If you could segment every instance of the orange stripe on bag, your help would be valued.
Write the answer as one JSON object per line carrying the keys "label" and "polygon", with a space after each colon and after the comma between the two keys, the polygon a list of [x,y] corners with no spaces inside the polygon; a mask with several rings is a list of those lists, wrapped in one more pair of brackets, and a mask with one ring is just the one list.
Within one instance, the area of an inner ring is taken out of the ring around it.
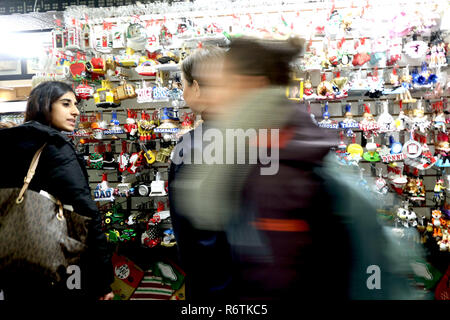
{"label": "orange stripe on bag", "polygon": [[306,232],[310,230],[309,225],[306,221],[297,219],[280,219],[262,218],[255,221],[254,220],[251,224],[260,230],[270,231],[291,232]]}

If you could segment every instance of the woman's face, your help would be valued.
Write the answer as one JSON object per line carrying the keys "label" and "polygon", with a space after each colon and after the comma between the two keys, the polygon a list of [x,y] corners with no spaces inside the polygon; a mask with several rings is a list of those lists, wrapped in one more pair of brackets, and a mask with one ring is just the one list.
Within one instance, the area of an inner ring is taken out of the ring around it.
{"label": "woman's face", "polygon": [[61,131],[72,132],[75,128],[77,118],[79,114],[79,111],[77,107],[78,103],[74,93],[69,91],[56,100],[52,105],[51,116],[51,126]]}

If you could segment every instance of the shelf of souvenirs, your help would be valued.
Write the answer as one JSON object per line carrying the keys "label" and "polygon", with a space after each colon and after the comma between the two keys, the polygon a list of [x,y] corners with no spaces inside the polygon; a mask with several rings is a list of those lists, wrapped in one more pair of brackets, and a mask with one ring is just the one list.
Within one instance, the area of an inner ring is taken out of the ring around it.
{"label": "shelf of souvenirs", "polygon": [[[296,99],[290,98],[290,100],[302,102],[317,103],[347,103],[365,101],[369,101],[373,102],[386,100],[393,101],[399,101],[399,94],[395,93],[391,94],[390,93],[384,94],[373,92],[374,96],[372,97],[369,96],[369,90],[362,90],[354,91],[350,90],[348,94],[334,99],[333,94],[329,94],[330,99],[323,95],[318,98],[316,93],[314,93],[308,97],[303,93],[303,99]],[[422,93],[431,88],[423,89],[419,88],[408,92],[412,95],[409,99],[402,99],[403,105],[416,103],[420,99],[427,101],[432,101],[434,102],[450,98],[450,93],[448,94],[441,95],[438,97],[433,97],[423,96]],[[387,88],[388,91],[392,89]],[[357,91],[360,94],[356,94]]]}
{"label": "shelf of souvenirs", "polygon": [[[324,73],[349,72],[361,71],[382,70],[395,70],[393,69],[402,70],[412,70],[421,68],[423,64],[403,64],[405,65],[385,66],[363,66],[344,65],[346,66],[339,65],[334,67],[328,68],[315,68],[307,69],[300,66],[297,67],[299,72],[306,73],[306,74],[311,73],[317,72]],[[445,70],[449,68],[449,64],[437,66],[428,67],[431,69],[434,70]]]}
{"label": "shelf of souvenirs", "polygon": [[[115,112],[119,115],[127,115],[127,109],[138,111],[149,111],[147,110],[156,111],[162,109],[172,102],[170,101],[154,101],[152,102],[147,102],[140,104],[136,103],[136,105],[143,105],[137,107],[131,106],[127,106],[126,109],[121,107],[107,108],[103,108],[92,106],[97,109],[83,109],[83,113],[87,114],[98,113],[106,113]],[[190,110],[190,107],[186,106],[179,107],[175,107],[179,110]],[[150,103],[152,105],[146,105]]]}

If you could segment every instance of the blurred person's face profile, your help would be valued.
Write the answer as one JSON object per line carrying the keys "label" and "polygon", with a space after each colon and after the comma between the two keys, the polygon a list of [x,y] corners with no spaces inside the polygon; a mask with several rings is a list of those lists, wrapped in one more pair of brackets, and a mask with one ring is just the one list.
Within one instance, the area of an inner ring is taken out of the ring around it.
{"label": "blurred person's face profile", "polygon": [[222,96],[222,92],[224,89],[224,83],[222,79],[222,63],[219,61],[207,61],[196,66],[193,71],[193,82],[190,84],[182,74],[183,92],[183,97],[187,105],[195,112],[202,114],[206,109],[209,113],[213,113],[217,106],[221,104]]}
{"label": "blurred person's face profile", "polygon": [[196,113],[201,113],[204,109],[205,107],[201,105],[200,100],[200,88],[198,83],[196,79],[191,83],[190,83],[186,80],[184,76],[182,76],[183,93],[183,97],[186,103],[190,108],[190,109]]}

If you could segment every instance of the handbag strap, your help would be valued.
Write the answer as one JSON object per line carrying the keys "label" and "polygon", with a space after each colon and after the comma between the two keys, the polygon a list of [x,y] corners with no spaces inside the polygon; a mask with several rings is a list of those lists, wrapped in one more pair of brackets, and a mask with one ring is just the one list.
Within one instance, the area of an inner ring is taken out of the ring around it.
{"label": "handbag strap", "polygon": [[23,202],[24,198],[24,194],[28,188],[29,185],[35,173],[39,160],[40,157],[43,150],[46,145],[46,143],[39,149],[38,149],[33,158],[29,168],[26,176],[24,180],[24,184],[16,200],[16,203],[19,204]]}

